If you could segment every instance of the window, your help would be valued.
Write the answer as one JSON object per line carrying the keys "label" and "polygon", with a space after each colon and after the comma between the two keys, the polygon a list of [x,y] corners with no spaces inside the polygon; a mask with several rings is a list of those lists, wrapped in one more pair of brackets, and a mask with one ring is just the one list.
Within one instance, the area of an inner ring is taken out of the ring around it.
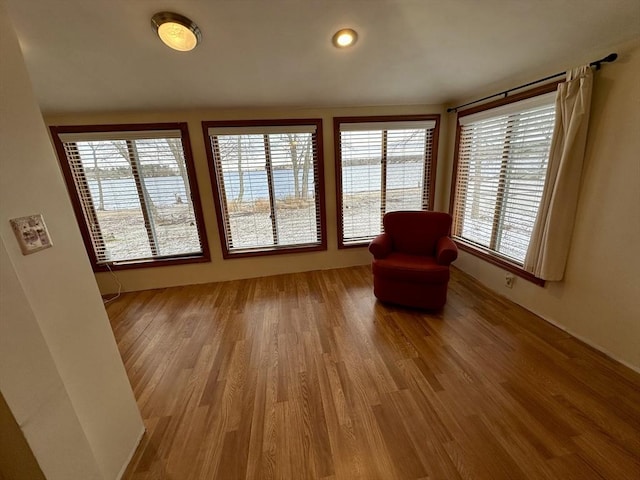
{"label": "window", "polygon": [[136,125],[51,127],[51,131],[87,250],[95,270],[164,265],[169,263],[207,261],[209,256],[191,153],[187,124],[170,124]]}
{"label": "window", "polygon": [[555,84],[543,87],[544,95],[538,89],[533,97],[531,93],[461,112],[458,116],[457,144],[455,156],[452,203],[454,220],[452,229],[453,237],[462,248],[489,259],[503,266],[516,266],[515,273],[522,267],[529,243],[545,183],[550,145],[555,121]]}
{"label": "window", "polygon": [[326,249],[322,152],[322,126],[320,118],[274,121],[227,121],[203,122],[204,135],[210,139],[207,143],[209,160],[212,166],[212,180],[224,258]]}
{"label": "window", "polygon": [[436,167],[439,115],[413,115],[415,116],[353,117],[334,118],[334,131],[336,142],[336,175],[339,217],[339,248],[365,245],[382,231],[382,218],[386,212],[401,210],[423,210],[432,209]]}

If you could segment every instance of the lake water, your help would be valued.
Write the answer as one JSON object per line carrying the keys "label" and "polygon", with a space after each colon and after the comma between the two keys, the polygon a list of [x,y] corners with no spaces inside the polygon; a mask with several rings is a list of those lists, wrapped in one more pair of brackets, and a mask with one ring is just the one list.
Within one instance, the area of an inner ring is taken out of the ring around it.
{"label": "lake water", "polygon": [[[135,182],[131,179],[106,179],[101,181],[105,210],[137,208],[139,203]],[[179,198],[186,203],[187,199],[185,187],[180,176],[152,177],[145,180],[147,191],[154,205],[159,206],[175,205]],[[380,165],[358,165],[343,168],[343,190],[345,194],[380,191]],[[391,189],[422,186],[422,165],[415,163],[389,164],[387,178],[387,188]],[[269,198],[266,171],[250,171],[244,173],[244,186],[243,201],[252,201]],[[295,196],[293,171],[288,169],[273,170],[274,190],[277,200]],[[224,176],[226,193],[229,199],[237,199],[240,185],[238,172],[225,172]],[[99,195],[98,183],[94,180],[88,180],[89,186],[93,199],[97,202]],[[308,183],[309,191],[313,191],[313,175],[311,171]]]}

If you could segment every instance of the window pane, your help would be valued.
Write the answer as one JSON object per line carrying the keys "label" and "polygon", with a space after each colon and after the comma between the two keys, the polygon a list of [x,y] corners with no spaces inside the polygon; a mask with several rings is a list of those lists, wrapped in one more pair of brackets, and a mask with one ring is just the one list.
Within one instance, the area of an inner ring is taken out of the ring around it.
{"label": "window pane", "polygon": [[490,246],[500,174],[504,145],[504,137],[506,130],[506,118],[502,118],[499,122],[491,125],[491,131],[497,135],[487,136],[482,130],[478,129],[471,130],[461,143],[461,170],[465,177],[464,205],[461,211],[460,236],[471,241],[487,247]]}
{"label": "window pane", "polygon": [[314,189],[315,179],[313,156],[313,144],[312,133],[295,133],[293,134],[275,134],[269,135],[270,145],[270,151],[273,167],[273,177],[278,245],[295,245],[318,242],[318,228],[316,218],[315,195]]}
{"label": "window pane", "polygon": [[386,212],[398,210],[419,210],[423,208],[424,177],[425,164],[424,159],[426,135],[425,129],[415,129],[411,130],[390,130],[387,134],[387,173],[386,196]]}
{"label": "window pane", "polygon": [[[90,191],[90,197],[87,198],[94,206],[104,247],[96,252],[99,261],[124,261],[150,257],[151,252],[140,203],[128,156],[126,141],[90,141],[77,143],[77,150],[81,163],[76,164],[76,174],[79,167],[84,171]],[[82,197],[84,192],[79,192]]]}
{"label": "window pane", "polygon": [[359,241],[370,238],[380,233],[381,229],[381,209],[382,193],[381,170],[382,148],[382,131],[350,131],[341,133],[341,155],[342,195],[343,237],[345,241]]}
{"label": "window pane", "polygon": [[504,205],[497,240],[496,250],[501,253],[520,262],[524,261],[541,199],[548,165],[548,156],[554,124],[550,109],[525,112],[512,118],[509,142],[509,164],[505,176]]}
{"label": "window pane", "polygon": [[175,139],[147,139],[135,141],[148,206],[150,210],[150,219],[155,232],[158,256],[179,255],[200,251],[200,243],[186,169],[181,140]]}
{"label": "window pane", "polygon": [[227,233],[230,249],[250,248],[260,246],[270,246],[274,244],[270,213],[269,192],[266,165],[264,135],[221,135],[217,136],[220,156],[219,163],[218,178],[223,175],[224,194],[227,207]]}

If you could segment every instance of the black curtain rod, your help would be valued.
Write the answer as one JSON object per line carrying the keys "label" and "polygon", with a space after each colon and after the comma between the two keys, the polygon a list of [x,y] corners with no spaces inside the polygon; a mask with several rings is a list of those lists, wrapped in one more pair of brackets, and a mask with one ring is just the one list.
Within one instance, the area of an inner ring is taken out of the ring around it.
{"label": "black curtain rod", "polygon": [[[495,97],[504,95],[505,98],[511,92],[555,78],[566,74],[566,72],[562,72],[545,77],[501,92],[461,105],[447,109],[447,113],[456,112],[458,109],[484,101]],[[618,55],[617,53],[612,53],[599,60],[591,62],[589,65],[599,71],[602,63],[608,63],[613,62],[617,59]]]}

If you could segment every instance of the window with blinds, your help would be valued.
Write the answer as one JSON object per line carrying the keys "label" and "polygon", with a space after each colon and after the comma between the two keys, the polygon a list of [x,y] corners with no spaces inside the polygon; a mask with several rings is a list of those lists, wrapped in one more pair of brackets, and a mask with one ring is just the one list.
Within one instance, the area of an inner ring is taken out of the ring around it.
{"label": "window with blinds", "polygon": [[459,113],[458,126],[457,167],[454,173],[455,191],[453,199],[453,237],[469,246],[476,247],[519,266],[523,264],[545,184],[549,153],[555,120],[554,92],[493,108],[486,109],[467,115]]}
{"label": "window with blinds", "polygon": [[339,244],[341,248],[366,244],[382,231],[382,218],[386,212],[401,210],[425,210],[433,208],[433,196],[435,176],[439,115],[396,117],[356,117],[334,118],[334,129],[336,141],[336,173],[339,216]]}
{"label": "window with blinds", "polygon": [[298,119],[281,121],[202,122],[205,134],[209,138],[208,153],[212,168],[212,180],[221,236],[224,258],[241,256],[326,249],[324,210],[324,193],[322,155],[322,128],[320,119]]}
{"label": "window with blinds", "polygon": [[87,127],[51,127],[52,134],[89,255],[96,269],[148,265],[165,261],[202,261],[209,258],[190,150],[186,124],[130,125]]}

